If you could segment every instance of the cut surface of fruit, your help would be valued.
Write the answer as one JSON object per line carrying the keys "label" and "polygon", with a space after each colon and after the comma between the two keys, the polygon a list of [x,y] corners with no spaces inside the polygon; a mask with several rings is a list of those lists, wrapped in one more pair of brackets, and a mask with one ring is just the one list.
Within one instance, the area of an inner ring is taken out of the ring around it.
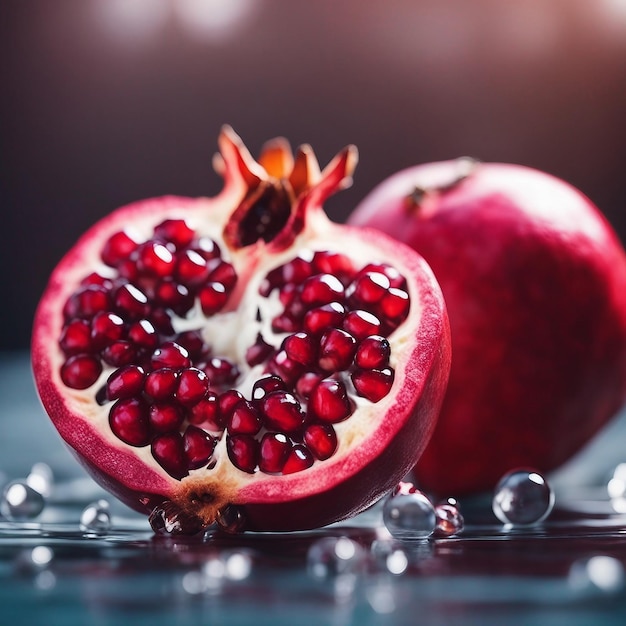
{"label": "cut surface of fruit", "polygon": [[[195,533],[216,522],[231,530],[290,530],[319,527],[362,511],[395,485],[414,463],[414,450],[426,446],[441,403],[449,369],[449,332],[443,298],[430,270],[420,256],[373,231],[355,230],[330,222],[320,207],[327,196],[348,183],[357,158],[353,147],[341,152],[322,172],[307,145],[294,155],[280,139],[267,145],[257,163],[232,130],[224,129],[215,163],[226,184],[216,198],[158,197],[121,208],[91,228],[56,267],[36,314],[32,348],[33,369],[41,399],[57,429],[95,479],[129,505],[148,514],[155,530]],[[283,170],[267,155],[282,152]]]}

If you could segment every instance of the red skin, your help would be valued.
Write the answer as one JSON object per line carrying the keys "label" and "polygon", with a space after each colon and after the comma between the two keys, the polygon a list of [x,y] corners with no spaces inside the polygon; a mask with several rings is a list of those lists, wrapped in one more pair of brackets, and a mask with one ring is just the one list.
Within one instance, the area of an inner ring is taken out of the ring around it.
{"label": "red skin", "polygon": [[413,247],[426,258],[441,285],[450,318],[453,355],[449,386],[435,433],[414,471],[421,487],[439,495],[459,495],[492,489],[503,474],[517,466],[531,466],[544,473],[557,468],[583,447],[624,404],[626,385],[626,255],[611,226],[589,199],[561,180],[529,168],[500,164],[479,164],[470,176],[447,189],[428,194],[410,209],[405,200],[418,183],[423,187],[453,179],[457,162],[450,161],[414,167],[396,174],[376,188],[357,208],[348,222],[378,228]]}

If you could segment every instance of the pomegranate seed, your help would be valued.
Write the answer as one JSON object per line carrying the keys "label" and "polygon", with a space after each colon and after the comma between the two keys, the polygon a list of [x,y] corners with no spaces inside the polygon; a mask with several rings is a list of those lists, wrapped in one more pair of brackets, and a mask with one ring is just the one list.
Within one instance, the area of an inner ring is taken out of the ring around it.
{"label": "pomegranate seed", "polygon": [[202,368],[209,378],[210,384],[217,386],[234,384],[240,373],[236,364],[225,358],[221,357],[212,357],[206,365]]}
{"label": "pomegranate seed", "polygon": [[120,276],[130,282],[134,283],[138,281],[139,277],[139,272],[136,265],[135,261],[131,258],[124,259],[119,262],[116,268]]}
{"label": "pomegranate seed", "polygon": [[151,450],[153,456],[166,472],[175,478],[180,479],[188,475],[187,460],[183,439],[179,432],[168,432],[158,436],[152,441]]}
{"label": "pomegranate seed", "polygon": [[287,392],[278,390],[270,393],[261,401],[261,410],[263,414],[266,427],[288,433],[293,432],[300,428],[304,421],[305,416],[297,399],[291,394]]}
{"label": "pomegranate seed", "polygon": [[261,427],[261,420],[259,412],[253,403],[244,399],[238,402],[234,407],[228,423],[228,431],[232,434],[243,434],[254,435],[258,433]]}
{"label": "pomegranate seed", "polygon": [[95,350],[100,350],[114,342],[121,339],[124,333],[124,322],[121,317],[113,313],[107,312],[100,312],[93,317],[91,324],[91,330],[92,344]]}
{"label": "pomegranate seed", "polygon": [[408,314],[410,303],[409,296],[406,291],[396,288],[391,288],[381,301],[379,306],[381,311],[388,320],[404,320]]}
{"label": "pomegranate seed", "polygon": [[357,349],[355,357],[355,364],[360,368],[372,369],[385,367],[388,364],[390,355],[390,345],[387,339],[378,335],[373,335],[362,340]]}
{"label": "pomegranate seed", "polygon": [[287,354],[284,350],[279,350],[268,363],[268,368],[271,373],[280,377],[288,385],[293,385],[296,381],[303,371],[303,366],[295,361],[289,358]]}
{"label": "pomegranate seed", "polygon": [[94,356],[86,354],[79,354],[69,357],[61,367],[60,375],[62,380],[67,387],[80,390],[86,389],[94,384],[98,379],[102,371],[102,365],[99,359]]}
{"label": "pomegranate seed", "polygon": [[139,246],[135,252],[137,267],[140,272],[153,277],[160,277],[171,276],[173,272],[175,264],[175,260],[171,251],[163,244],[157,241],[148,241]]}
{"label": "pomegranate seed", "polygon": [[390,288],[390,282],[386,275],[379,272],[367,272],[360,273],[350,286],[350,294],[359,302],[367,304],[372,304],[380,301]]}
{"label": "pomegranate seed", "polygon": [[228,299],[228,294],[224,285],[219,282],[211,282],[204,286],[199,292],[199,299],[202,310],[206,316],[210,316],[220,311],[224,306]]}
{"label": "pomegranate seed", "polygon": [[317,350],[312,338],[307,333],[299,332],[285,338],[282,346],[289,358],[303,365],[307,366],[311,365],[315,362]]}
{"label": "pomegranate seed", "polygon": [[344,284],[352,280],[355,274],[355,269],[352,260],[346,255],[338,252],[328,251],[316,251],[313,256],[312,263],[315,272],[331,274],[340,279]]}
{"label": "pomegranate seed", "polygon": [[406,288],[406,280],[396,268],[385,262],[380,262],[378,263],[369,263],[362,269],[360,273],[375,272],[383,274],[389,279],[390,287],[404,289]]}
{"label": "pomegranate seed", "polygon": [[217,440],[204,430],[195,426],[191,425],[187,427],[183,436],[183,443],[189,469],[197,469],[207,464],[211,457],[216,446]]}
{"label": "pomegranate seed", "polygon": [[392,368],[385,368],[381,370],[375,369],[358,369],[353,372],[351,376],[352,381],[356,390],[359,395],[373,402],[377,402],[387,395],[391,388],[394,378],[394,374]]}
{"label": "pomegranate seed", "polygon": [[226,424],[230,418],[235,407],[240,401],[244,399],[243,395],[237,390],[231,389],[226,391],[218,396],[218,401],[219,413],[223,424]]}
{"label": "pomegranate seed", "polygon": [[187,224],[183,219],[166,219],[154,228],[154,232],[155,238],[160,239],[173,244],[177,248],[185,247],[191,243],[194,237],[195,233]]}
{"label": "pomegranate seed", "polygon": [[181,426],[184,418],[184,413],[182,408],[178,405],[171,403],[155,403],[149,406],[149,422],[154,432],[159,433],[163,433],[176,430]]}
{"label": "pomegranate seed", "polygon": [[91,319],[98,313],[102,311],[108,311],[110,308],[110,298],[109,291],[102,286],[94,285],[90,285],[81,288],[77,291],[69,298],[64,307],[64,315],[66,320],[70,320],[76,318]]}
{"label": "pomegranate seed", "polygon": [[190,409],[188,418],[190,423],[203,426],[205,428],[215,431],[220,431],[224,429],[225,425],[220,414],[217,395],[210,391],[204,398]]}
{"label": "pomegranate seed", "polygon": [[278,333],[292,333],[297,331],[301,327],[300,322],[289,315],[282,313],[273,318],[271,326],[273,332]]}
{"label": "pomegranate seed", "polygon": [[151,311],[148,319],[158,332],[164,335],[172,335],[175,333],[169,313],[163,309],[156,308]]}
{"label": "pomegranate seed", "polygon": [[228,290],[232,289],[235,285],[237,280],[237,275],[234,268],[231,264],[220,259],[215,259],[208,264],[210,270],[207,281],[221,283]]}
{"label": "pomegranate seed", "polygon": [[282,473],[286,475],[287,474],[295,473],[306,469],[312,466],[314,462],[314,459],[310,451],[302,445],[296,444],[292,449],[283,467]]}
{"label": "pomegranate seed", "polygon": [[195,405],[205,396],[209,388],[209,381],[205,372],[196,368],[192,367],[182,371],[179,376],[178,383],[178,387],[176,391],[175,397],[183,406],[188,407]]}
{"label": "pomegranate seed", "polygon": [[197,252],[193,250],[184,250],[177,256],[175,276],[179,282],[189,287],[198,286],[207,280],[209,273],[209,268],[205,259]]}
{"label": "pomegranate seed", "polygon": [[163,368],[172,368],[176,369],[189,367],[191,363],[187,350],[175,342],[169,341],[164,343],[152,353],[151,363],[154,369]]}
{"label": "pomegranate seed", "polygon": [[66,356],[82,353],[88,353],[92,351],[91,338],[91,326],[87,320],[75,319],[69,322],[63,329],[60,337],[59,344],[62,350]]}
{"label": "pomegranate seed", "polygon": [[221,251],[218,245],[214,240],[209,237],[200,237],[193,247],[194,251],[200,254],[205,260],[209,260],[217,258],[221,256]]}
{"label": "pomegranate seed", "polygon": [[283,433],[266,433],[261,440],[260,449],[259,469],[264,472],[269,473],[281,473],[285,463],[292,447],[291,443]]}
{"label": "pomegranate seed", "polygon": [[297,394],[304,399],[308,399],[313,389],[324,376],[315,372],[306,372],[297,379],[296,388]]}
{"label": "pomegranate seed", "polygon": [[177,315],[182,316],[186,315],[193,306],[194,302],[194,296],[190,292],[186,286],[179,283],[169,277],[166,277],[157,282],[154,292],[155,301],[159,304],[174,311]]}
{"label": "pomegranate seed", "polygon": [[252,399],[256,401],[262,400],[264,398],[270,393],[274,391],[286,391],[284,382],[280,377],[273,375],[268,375],[256,380],[253,385],[252,394]]}
{"label": "pomegranate seed", "polygon": [[315,457],[320,460],[325,460],[331,457],[337,449],[337,437],[334,429],[331,424],[313,423],[306,428],[303,438],[306,445]]}
{"label": "pomegranate seed", "polygon": [[145,318],[149,312],[148,298],[143,292],[133,285],[129,283],[125,283],[116,290],[114,296],[114,302],[115,308],[119,311],[122,316],[134,319]]}
{"label": "pomegranate seed", "polygon": [[81,280],[80,285],[83,286],[95,285],[100,286],[107,290],[111,289],[112,285],[112,281],[109,279],[102,276],[96,272],[92,272],[83,279]]}
{"label": "pomegranate seed", "polygon": [[178,334],[175,338],[176,343],[184,347],[187,351],[192,359],[197,359],[205,355],[208,350],[208,347],[205,343],[200,330],[189,330]]}
{"label": "pomegranate seed", "polygon": [[327,304],[331,302],[342,300],[344,295],[344,288],[341,282],[334,276],[330,274],[319,274],[310,277],[304,281],[300,298],[305,304],[317,306]]}
{"label": "pomegranate seed", "polygon": [[257,334],[256,342],[251,346],[247,348],[245,358],[247,363],[251,367],[258,365],[268,359],[273,352],[274,348],[264,340],[261,334]]}
{"label": "pomegranate seed", "polygon": [[131,324],[128,330],[128,339],[138,347],[144,349],[153,350],[158,346],[159,337],[152,323],[147,320],[143,319]]}
{"label": "pomegranate seed", "polygon": [[117,341],[106,347],[101,354],[103,361],[107,364],[114,367],[119,367],[130,364],[136,361],[137,355],[137,350],[133,344],[124,340]]}
{"label": "pomegranate seed", "polygon": [[282,265],[282,276],[283,284],[287,284],[292,283],[298,285],[302,283],[306,279],[312,275],[312,269],[310,261],[302,257],[296,257]]}
{"label": "pomegranate seed", "polygon": [[299,294],[298,286],[294,284],[287,284],[282,287],[279,292],[279,300],[284,307],[289,305],[294,302],[295,298],[299,300],[298,294]]}
{"label": "pomegranate seed", "polygon": [[344,330],[334,328],[325,332],[321,339],[320,344],[318,363],[319,367],[328,372],[346,370],[352,363],[356,349],[356,342],[355,338]]}
{"label": "pomegranate seed", "polygon": [[283,287],[285,283],[283,277],[282,266],[273,269],[266,275],[259,288],[259,294],[267,298],[275,288]]}
{"label": "pomegranate seed", "polygon": [[343,329],[353,335],[357,340],[361,340],[371,335],[376,335],[380,333],[381,327],[381,321],[374,315],[367,311],[357,309],[347,313],[343,323]]}
{"label": "pomegranate seed", "polygon": [[249,473],[254,473],[257,464],[259,451],[259,444],[252,436],[246,435],[233,435],[227,437],[226,443],[227,451],[230,460],[234,466],[243,471]]}
{"label": "pomegranate seed", "polygon": [[123,398],[128,398],[137,396],[143,389],[145,377],[145,372],[140,366],[134,365],[128,365],[114,371],[108,378],[106,387],[108,400],[115,400]]}
{"label": "pomegranate seed", "polygon": [[101,258],[103,262],[111,267],[118,266],[120,262],[128,258],[133,251],[138,247],[138,244],[127,232],[121,231],[112,235],[105,243],[101,252]]}
{"label": "pomegranate seed", "polygon": [[313,416],[324,422],[336,423],[345,419],[352,414],[353,409],[344,384],[340,381],[332,379],[322,379],[311,393],[309,401],[309,408]]}
{"label": "pomegranate seed", "polygon": [[145,393],[155,400],[160,401],[173,399],[174,394],[178,385],[178,374],[174,369],[168,368],[161,368],[149,372],[146,378],[144,387]]}
{"label": "pomegranate seed", "polygon": [[140,447],[147,445],[150,439],[150,431],[147,407],[142,401],[136,398],[120,399],[111,407],[109,414],[109,424],[112,431],[119,439],[131,446]]}
{"label": "pomegranate seed", "polygon": [[331,327],[341,327],[346,311],[344,306],[336,301],[310,310],[304,315],[303,326],[304,330],[312,334],[318,334]]}

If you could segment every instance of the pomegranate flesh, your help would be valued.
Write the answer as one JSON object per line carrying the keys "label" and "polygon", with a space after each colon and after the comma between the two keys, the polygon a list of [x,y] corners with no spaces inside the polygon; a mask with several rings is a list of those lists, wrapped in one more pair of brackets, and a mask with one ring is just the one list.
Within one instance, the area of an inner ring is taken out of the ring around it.
{"label": "pomegranate flesh", "polygon": [[491,490],[504,473],[517,466],[531,466],[544,473],[558,467],[575,454],[622,406],[626,384],[626,258],[620,242],[606,219],[587,197],[562,180],[533,169],[509,164],[479,163],[461,159],[412,167],[393,175],[374,189],[355,210],[348,221],[352,225],[374,227],[415,248],[431,266],[441,286],[450,317],[453,357],[449,385],[434,436],[415,468],[420,488],[446,495]]}
{"label": "pomegranate flesh", "polygon": [[85,233],[55,269],[36,313],[32,346],[33,369],[40,398],[60,434],[94,478],[130,506],[147,514],[155,531],[196,534],[216,522],[228,531],[305,529],[318,527],[359,513],[395,486],[415,462],[415,451],[425,447],[440,408],[449,371],[449,328],[442,295],[429,267],[420,256],[379,233],[332,223],[321,209],[327,196],[350,183],[357,151],[349,146],[321,172],[311,149],[303,145],[294,156],[284,140],[269,141],[257,163],[229,127],[222,130],[215,165],[226,184],[216,198],[162,197],[119,208]]}

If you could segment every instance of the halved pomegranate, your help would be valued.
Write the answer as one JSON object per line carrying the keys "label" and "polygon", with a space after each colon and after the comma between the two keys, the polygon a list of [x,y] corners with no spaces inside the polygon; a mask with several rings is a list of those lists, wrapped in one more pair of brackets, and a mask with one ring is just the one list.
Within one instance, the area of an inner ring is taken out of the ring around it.
{"label": "halved pomegranate", "polygon": [[149,515],[154,530],[195,534],[216,521],[228,530],[292,530],[318,527],[358,513],[395,486],[414,464],[416,451],[424,448],[433,429],[447,381],[450,360],[449,331],[442,295],[429,267],[415,252],[372,230],[350,228],[329,222],[321,207],[328,195],[348,184],[357,158],[355,148],[346,148],[321,173],[310,147],[302,146],[294,157],[283,139],[267,143],[257,163],[230,128],[222,130],[215,166],[226,181],[222,193],[211,199],[164,197],[122,207],[92,227],[55,268],[33,323],[32,363],[41,400],[61,435],[96,480],[130,506]]}

